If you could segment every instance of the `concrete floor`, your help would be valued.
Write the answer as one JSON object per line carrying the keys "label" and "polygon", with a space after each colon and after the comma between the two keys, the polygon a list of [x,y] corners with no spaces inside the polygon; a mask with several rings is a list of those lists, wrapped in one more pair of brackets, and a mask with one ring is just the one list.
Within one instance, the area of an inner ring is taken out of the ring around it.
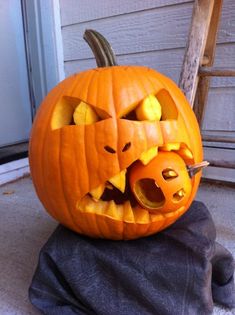
{"label": "concrete floor", "polygon": [[[0,187],[0,288],[0,315],[35,315],[40,313],[28,302],[28,289],[37,261],[40,248],[44,244],[55,227],[57,223],[47,215],[35,194],[30,178],[25,178],[13,183]],[[218,240],[223,245],[235,255],[235,188],[228,187],[217,185],[202,184],[196,199],[203,201],[207,205],[211,212],[217,228]],[[213,315],[235,314],[235,311],[228,311],[219,307],[215,307]]]}

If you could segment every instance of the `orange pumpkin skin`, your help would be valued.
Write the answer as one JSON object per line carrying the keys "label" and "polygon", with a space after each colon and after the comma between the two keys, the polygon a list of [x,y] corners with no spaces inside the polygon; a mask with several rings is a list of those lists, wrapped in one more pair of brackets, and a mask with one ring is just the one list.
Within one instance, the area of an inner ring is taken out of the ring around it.
{"label": "orange pumpkin skin", "polygon": [[[192,152],[192,157],[184,156],[184,160],[187,165],[202,162],[202,147],[199,128],[195,117],[184,95],[172,81],[163,75],[149,68],[137,66],[114,66],[93,69],[76,74],[66,79],[56,86],[45,98],[38,111],[32,128],[29,152],[29,158],[32,177],[35,188],[39,198],[49,213],[62,224],[75,231],[95,238],[122,239],[134,239],[155,233],[174,223],[188,208],[193,200],[197,191],[201,174],[197,174],[191,179],[192,187],[191,193],[186,204],[175,211],[153,214],[139,205],[133,209],[126,204],[115,207],[108,207],[103,204],[96,207],[92,204],[85,209],[82,204],[91,202],[88,195],[90,191],[130,166],[139,159],[142,153],[154,146],[164,149],[168,143],[181,143],[180,155],[186,147]],[[166,92],[171,97],[177,109],[177,117],[167,119],[160,121],[137,121],[122,119],[124,115],[150,94],[156,95],[163,103]],[[72,125],[66,125],[59,128],[53,127],[53,117],[56,107],[64,100],[71,103],[83,101],[93,106],[97,111],[103,113],[104,119],[93,124],[76,126]],[[115,149],[116,153],[112,154],[103,149],[106,145]],[[131,141],[131,147],[123,153],[123,147]]]}
{"label": "orange pumpkin skin", "polygon": [[[182,207],[184,207],[190,197],[192,187],[190,178],[187,169],[183,160],[177,153],[171,152],[159,152],[157,156],[146,165],[143,165],[139,160],[134,164],[130,171],[130,185],[133,192],[141,205],[149,209],[151,213],[159,212],[166,213],[177,211]],[[167,172],[172,172],[173,169],[174,174],[172,177],[166,176]],[[147,196],[149,196],[150,202],[148,205]],[[140,194],[138,197],[138,188]],[[142,189],[145,188],[145,191]]]}

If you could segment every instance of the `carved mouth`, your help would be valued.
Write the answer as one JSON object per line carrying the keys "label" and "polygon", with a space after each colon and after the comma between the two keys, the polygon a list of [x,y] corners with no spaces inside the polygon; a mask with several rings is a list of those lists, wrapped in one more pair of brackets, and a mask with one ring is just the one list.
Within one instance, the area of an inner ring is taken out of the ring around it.
{"label": "carved mouth", "polygon": [[[89,212],[107,216],[118,220],[118,219],[130,222],[137,222],[141,217],[141,223],[144,217],[147,223],[154,218],[161,218],[164,216],[171,216],[175,211],[162,214],[161,212],[156,210],[153,212],[140,206],[130,188],[129,181],[129,172],[131,165],[128,168],[123,170],[118,174],[111,178],[103,184],[92,190],[81,199],[77,204],[77,209],[82,212]],[[139,160],[146,166],[153,158],[157,156],[158,151],[173,151],[177,153],[186,161],[193,160],[192,152],[184,145],[180,145],[178,142],[173,144],[168,144],[159,148],[155,147],[142,154]],[[142,183],[142,191],[148,193],[148,199],[155,203],[159,204],[159,208],[164,204],[165,200],[164,196],[160,188],[156,187],[154,192],[151,187],[147,187],[152,183]],[[181,200],[182,196],[182,192],[180,191],[175,194],[175,200]],[[185,207],[181,207],[177,211],[183,212]]]}

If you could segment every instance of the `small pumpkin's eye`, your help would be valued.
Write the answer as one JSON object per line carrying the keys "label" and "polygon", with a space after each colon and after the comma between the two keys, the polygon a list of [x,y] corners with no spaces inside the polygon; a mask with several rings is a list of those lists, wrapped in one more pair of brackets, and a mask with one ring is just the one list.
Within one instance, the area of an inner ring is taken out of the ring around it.
{"label": "small pumpkin's eye", "polygon": [[164,169],[162,172],[162,175],[165,180],[168,181],[172,180],[178,177],[178,175],[175,170],[174,170],[170,168],[166,168],[168,169]]}
{"label": "small pumpkin's eye", "polygon": [[160,121],[162,115],[162,111],[161,106],[158,100],[154,95],[151,94],[142,101],[141,102],[136,109],[136,115],[138,120],[141,121],[145,120],[152,121]]}
{"label": "small pumpkin's eye", "polygon": [[98,115],[92,107],[84,102],[81,101],[75,109],[73,115],[73,119],[75,124],[78,125],[87,125],[92,124],[98,121],[99,119]]}

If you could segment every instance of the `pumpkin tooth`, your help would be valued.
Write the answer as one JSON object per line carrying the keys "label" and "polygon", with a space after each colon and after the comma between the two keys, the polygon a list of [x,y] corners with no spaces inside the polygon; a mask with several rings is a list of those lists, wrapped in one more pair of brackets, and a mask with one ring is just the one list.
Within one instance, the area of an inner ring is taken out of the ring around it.
{"label": "pumpkin tooth", "polygon": [[153,158],[157,156],[158,152],[158,147],[154,146],[156,147],[153,147],[146,151],[142,153],[139,159],[142,163],[143,165],[147,165]]}
{"label": "pumpkin tooth", "polygon": [[149,223],[150,220],[149,211],[146,210],[140,207],[135,207],[134,211],[132,212],[134,212],[135,220],[136,223]]}
{"label": "pumpkin tooth", "polygon": [[161,146],[161,150],[163,151],[167,151],[178,150],[180,149],[180,143],[168,143],[163,146]]}
{"label": "pumpkin tooth", "polygon": [[126,201],[123,206],[124,213],[123,214],[123,220],[126,222],[134,222],[135,220],[132,208],[130,202],[131,201]]}
{"label": "pumpkin tooth", "polygon": [[120,220],[124,219],[123,218],[123,205],[116,205],[114,201],[112,200],[108,202],[106,202],[105,214],[109,216],[110,217]]}
{"label": "pumpkin tooth", "polygon": [[112,185],[118,189],[123,193],[124,193],[126,185],[126,172],[127,170],[125,169],[123,170],[118,174],[109,179],[109,181]]}
{"label": "pumpkin tooth", "polygon": [[105,187],[105,186],[106,185],[102,184],[96,188],[91,190],[90,193],[92,197],[95,201],[98,201],[102,195],[104,191]]}

